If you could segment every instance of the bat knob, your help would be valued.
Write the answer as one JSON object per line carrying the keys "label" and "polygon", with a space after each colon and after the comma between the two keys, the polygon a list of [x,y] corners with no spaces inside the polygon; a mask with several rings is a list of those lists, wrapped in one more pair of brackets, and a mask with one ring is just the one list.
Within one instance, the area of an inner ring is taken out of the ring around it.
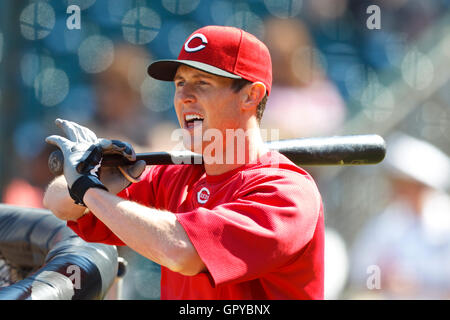
{"label": "bat knob", "polygon": [[64,157],[62,151],[58,149],[58,150],[53,151],[50,155],[48,159],[48,165],[49,169],[53,175],[57,176],[63,174]]}

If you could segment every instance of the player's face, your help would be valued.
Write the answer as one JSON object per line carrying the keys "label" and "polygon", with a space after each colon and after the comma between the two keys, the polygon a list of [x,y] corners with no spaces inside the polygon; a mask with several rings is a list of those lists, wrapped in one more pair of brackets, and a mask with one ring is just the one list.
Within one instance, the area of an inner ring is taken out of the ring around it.
{"label": "player's face", "polygon": [[[185,147],[197,152],[199,149],[193,150],[194,144],[198,139],[198,133],[200,132],[203,138],[213,131],[217,132],[220,131],[225,138],[226,129],[237,129],[241,127],[241,116],[239,106],[239,101],[240,95],[236,93],[231,89],[232,79],[213,75],[187,66],[182,65],[178,69],[174,79],[175,89],[174,104],[180,126],[188,131],[191,139],[190,145]],[[207,141],[201,143],[202,151],[209,142]],[[200,147],[197,142],[196,148]],[[194,140],[194,134],[197,136]]]}

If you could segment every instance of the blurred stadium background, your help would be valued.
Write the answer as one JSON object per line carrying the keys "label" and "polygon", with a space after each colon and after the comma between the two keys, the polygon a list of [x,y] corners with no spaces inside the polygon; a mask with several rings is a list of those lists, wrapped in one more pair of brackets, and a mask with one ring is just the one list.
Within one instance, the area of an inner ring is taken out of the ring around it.
{"label": "blurred stadium background", "polygon": [[[450,0],[414,0],[369,1],[361,0],[121,0],[10,1],[0,1],[0,193],[2,202],[30,206],[41,206],[42,192],[51,177],[47,170],[46,161],[49,151],[44,142],[45,136],[55,133],[54,118],[65,118],[92,127],[99,135],[125,139],[134,143],[138,150],[163,150],[171,147],[170,132],[178,125],[172,107],[173,84],[154,81],[146,76],[146,67],[153,59],[176,58],[183,42],[192,31],[204,25],[212,24],[237,26],[255,34],[269,46],[273,58],[274,86],[262,124],[264,128],[280,129],[280,138],[376,133],[388,138],[391,133],[400,131],[433,144],[449,155],[450,151]],[[351,250],[355,240],[365,224],[386,206],[391,197],[391,188],[382,165],[358,167],[307,167],[316,179],[324,199],[326,227],[330,230],[330,239],[335,239],[329,270],[329,298],[360,298],[370,291],[354,294],[357,286],[351,282]],[[152,278],[145,282],[145,267],[131,268],[140,298],[158,298],[158,293]],[[70,30],[65,23],[71,14],[66,12],[68,6],[74,4],[81,8],[81,28]],[[366,11],[371,4],[380,7],[381,29],[369,29],[366,23],[371,14]],[[447,297],[450,298],[450,287],[446,287]]]}

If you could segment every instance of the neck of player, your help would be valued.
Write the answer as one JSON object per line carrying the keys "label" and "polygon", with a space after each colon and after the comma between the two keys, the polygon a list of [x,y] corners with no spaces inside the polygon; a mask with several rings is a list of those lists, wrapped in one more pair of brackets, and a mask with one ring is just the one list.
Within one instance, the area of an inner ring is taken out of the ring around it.
{"label": "neck of player", "polygon": [[[244,165],[257,162],[260,157],[265,154],[268,150],[261,136],[261,133],[259,127],[250,130],[238,132],[239,131],[230,132],[224,136],[223,143],[219,144],[214,142],[215,141],[204,143],[203,154],[203,161],[206,173],[209,175],[219,175],[235,169]],[[241,133],[245,131],[245,135]]]}

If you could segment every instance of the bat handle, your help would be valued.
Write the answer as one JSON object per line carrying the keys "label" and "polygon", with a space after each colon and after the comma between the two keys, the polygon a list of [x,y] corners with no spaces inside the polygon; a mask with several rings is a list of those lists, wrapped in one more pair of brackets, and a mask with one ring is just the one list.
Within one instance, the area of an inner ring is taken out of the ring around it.
{"label": "bat handle", "polygon": [[[54,151],[49,155],[48,162],[48,167],[51,173],[56,176],[63,174],[64,164],[64,156],[61,150],[59,148]],[[132,164],[133,162],[129,161],[121,156],[119,155],[110,155],[110,154],[102,159],[102,165],[109,167]],[[80,168],[83,168],[83,166],[80,167],[81,163],[78,165],[77,169],[80,173]]]}
{"label": "bat handle", "polygon": [[56,176],[63,174],[64,161],[64,157],[62,152],[59,148],[51,153],[48,159],[48,167],[51,173]]}

